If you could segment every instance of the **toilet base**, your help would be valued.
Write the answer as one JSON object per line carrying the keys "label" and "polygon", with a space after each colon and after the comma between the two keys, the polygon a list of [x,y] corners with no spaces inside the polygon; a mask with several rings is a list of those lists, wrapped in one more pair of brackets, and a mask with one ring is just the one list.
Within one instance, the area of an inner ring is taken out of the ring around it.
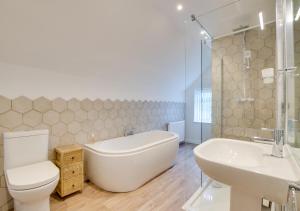
{"label": "toilet base", "polygon": [[14,210],[17,211],[50,211],[50,197],[49,197],[35,201],[27,202],[26,203],[19,201],[15,199],[14,200]]}

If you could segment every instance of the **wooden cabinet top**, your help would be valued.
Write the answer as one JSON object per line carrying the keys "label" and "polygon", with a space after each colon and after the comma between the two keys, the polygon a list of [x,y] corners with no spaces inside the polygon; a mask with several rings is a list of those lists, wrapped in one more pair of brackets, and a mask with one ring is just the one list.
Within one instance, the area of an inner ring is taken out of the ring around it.
{"label": "wooden cabinet top", "polygon": [[82,150],[82,146],[78,144],[70,144],[72,145],[59,146],[54,149],[59,153],[62,153],[63,154],[75,151]]}

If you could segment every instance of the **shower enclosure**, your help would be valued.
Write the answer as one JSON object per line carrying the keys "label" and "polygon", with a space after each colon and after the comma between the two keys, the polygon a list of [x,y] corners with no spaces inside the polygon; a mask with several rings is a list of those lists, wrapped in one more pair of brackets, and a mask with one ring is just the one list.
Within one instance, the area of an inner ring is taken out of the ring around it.
{"label": "shower enclosure", "polygon": [[[204,142],[212,137],[212,91],[211,74],[212,76],[211,67],[211,43],[209,35],[204,30],[199,22],[194,18],[188,17],[185,23],[186,31],[185,47],[186,61],[186,89],[185,93],[186,99],[186,107],[185,124],[186,122],[185,143],[192,144],[195,146]],[[198,175],[202,186],[207,178],[202,173]]]}
{"label": "shower enclosure", "polygon": [[300,140],[299,142],[300,134],[300,124],[299,120],[300,114],[300,72],[299,68],[300,62],[300,22],[299,18],[300,12],[300,0],[277,0],[277,47],[277,63],[278,69],[277,74],[278,81],[277,85],[278,89],[277,100],[278,108],[277,123],[277,127],[285,129],[286,133],[285,137],[286,143],[290,145],[295,152],[295,156],[299,157]]}
{"label": "shower enclosure", "polygon": [[210,138],[211,138],[212,108],[211,70],[211,41],[203,35],[203,29],[193,21],[190,20],[186,22],[186,142],[196,144],[200,144]]}
{"label": "shower enclosure", "polygon": [[[285,143],[290,145],[299,167],[300,165],[300,76],[300,68],[299,70],[300,62],[300,22],[299,18],[300,14],[300,0],[276,0],[276,13],[277,19],[276,23],[277,33],[277,97],[277,128],[284,129],[285,131]],[[295,199],[291,199],[288,205],[284,208],[277,208],[278,210],[293,211],[297,211],[297,203],[298,205],[298,211],[300,207],[299,193],[295,193],[299,196],[295,204]]]}
{"label": "shower enclosure", "polygon": [[[203,132],[206,124],[202,118],[199,125],[194,121],[197,116],[203,117],[206,110],[202,104],[206,98],[206,74],[209,73],[211,84],[209,84],[211,101],[211,119],[210,123],[211,137],[221,137],[248,140],[255,136],[266,138],[272,138],[272,129],[285,129],[285,143],[289,144],[300,166],[300,49],[300,0],[276,0],[276,23],[267,24],[262,32],[259,28],[253,28],[242,33],[232,35],[213,41],[210,48],[212,61],[211,68],[203,68],[203,50],[206,43],[197,36],[188,37],[188,41],[194,40],[192,48],[187,41],[186,77],[187,81],[186,105],[187,111],[187,132],[189,125],[193,125],[199,133],[197,143],[203,142]],[[284,207],[278,206],[275,211],[297,211],[293,205]],[[196,102],[201,104],[200,114],[196,115],[195,108],[200,106]],[[192,26],[193,30],[193,35],[199,34],[199,30]],[[198,49],[199,53],[194,52],[193,48]],[[261,130],[268,127],[269,131]],[[194,59],[199,63],[193,63]],[[197,80],[189,80],[194,77]],[[297,205],[300,207],[300,200]],[[196,70],[195,75],[192,70]],[[265,78],[267,72],[267,80]]]}

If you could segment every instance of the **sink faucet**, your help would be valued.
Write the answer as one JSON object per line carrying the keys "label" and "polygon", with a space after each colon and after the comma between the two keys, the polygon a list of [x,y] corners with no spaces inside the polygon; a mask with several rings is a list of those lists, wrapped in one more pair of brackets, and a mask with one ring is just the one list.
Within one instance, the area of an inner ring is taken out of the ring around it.
{"label": "sink faucet", "polygon": [[262,128],[263,131],[269,131],[273,132],[273,137],[275,138],[271,139],[258,137],[254,137],[251,139],[255,142],[260,143],[273,143],[272,153],[271,155],[275,157],[282,158],[283,156],[284,137],[284,129],[276,129]]}
{"label": "sink faucet", "polygon": [[276,157],[282,158],[283,156],[284,137],[285,136],[284,131],[283,129],[275,129],[274,132],[274,143],[272,151],[272,155]]}

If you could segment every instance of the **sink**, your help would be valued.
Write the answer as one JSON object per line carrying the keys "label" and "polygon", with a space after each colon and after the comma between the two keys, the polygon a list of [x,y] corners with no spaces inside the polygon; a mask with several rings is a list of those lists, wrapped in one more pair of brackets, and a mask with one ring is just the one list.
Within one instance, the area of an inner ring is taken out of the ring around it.
{"label": "sink", "polygon": [[284,146],[284,158],[279,158],[271,156],[272,149],[272,145],[249,142],[237,140],[216,138],[208,141],[198,146],[194,149],[194,153],[197,163],[204,173],[216,180],[231,186],[230,211],[260,211],[262,198],[281,204],[286,204],[288,194],[289,184],[294,183],[300,183],[300,172],[295,161],[289,152],[288,146]]}

